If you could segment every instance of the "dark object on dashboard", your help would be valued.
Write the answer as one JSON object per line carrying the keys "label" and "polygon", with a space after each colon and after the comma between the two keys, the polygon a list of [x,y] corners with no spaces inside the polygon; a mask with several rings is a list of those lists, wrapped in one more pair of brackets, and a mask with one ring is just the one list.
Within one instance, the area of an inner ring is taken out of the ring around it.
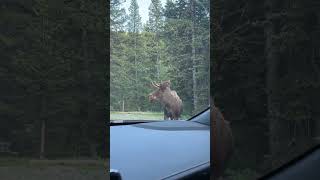
{"label": "dark object on dashboard", "polygon": [[110,180],[122,180],[120,172],[118,170],[110,169]]}

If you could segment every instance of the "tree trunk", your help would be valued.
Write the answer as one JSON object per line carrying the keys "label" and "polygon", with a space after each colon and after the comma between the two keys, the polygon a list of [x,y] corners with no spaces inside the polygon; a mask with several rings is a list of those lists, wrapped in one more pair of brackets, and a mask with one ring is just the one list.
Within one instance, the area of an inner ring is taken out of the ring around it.
{"label": "tree trunk", "polygon": [[194,112],[195,114],[197,110],[198,112],[198,104],[197,89],[196,72],[196,61],[195,44],[195,13],[195,9],[194,5],[193,0],[191,0],[191,7],[192,17],[191,15],[192,21],[192,58],[192,64],[193,66],[192,71],[193,89],[193,98]]}
{"label": "tree trunk", "polygon": [[46,121],[44,120],[42,120],[41,127],[41,140],[40,155],[40,159],[44,159],[45,157],[45,137]]}
{"label": "tree trunk", "polygon": [[124,98],[122,101],[122,112],[124,112],[125,103],[124,102]]}
{"label": "tree trunk", "polygon": [[160,78],[160,65],[159,50],[159,43],[158,32],[156,32],[156,43],[157,41],[156,47],[157,51],[156,49],[156,57],[157,71],[157,79],[159,82]]}
{"label": "tree trunk", "polygon": [[[90,95],[90,87],[89,83],[90,79],[90,73],[89,69],[90,63],[89,64],[90,58],[88,52],[87,41],[88,43],[87,28],[86,30],[87,24],[86,18],[84,15],[82,18],[82,32],[81,39],[82,45],[83,61],[84,79],[84,83],[86,88],[85,90],[86,100],[85,105],[86,103],[86,117],[84,121],[82,121],[81,132],[82,130],[82,135],[85,141],[85,146],[87,146],[90,151],[90,153],[89,151],[91,157],[95,157],[96,155],[94,152],[92,155],[91,147],[92,143],[89,138],[87,130],[88,128],[88,124],[91,120],[91,116]],[[81,3],[81,9],[83,12],[86,8],[86,0],[82,0]]]}
{"label": "tree trunk", "polygon": [[[46,80],[44,75],[43,77],[40,77],[40,94],[41,98],[40,105],[40,112],[39,110],[41,125],[41,130],[40,149],[40,154],[39,158],[42,159],[46,158],[45,157],[45,140],[47,113],[47,103],[46,98],[47,86],[46,81],[47,83],[47,78]],[[46,35],[47,31],[46,27],[48,26],[48,19],[47,15],[43,14],[42,17],[42,41],[41,41],[43,49],[44,49],[47,51],[48,51],[48,47]]]}
{"label": "tree trunk", "polygon": [[[89,64],[90,57],[88,56],[87,37],[87,31],[86,27],[87,25],[85,17],[83,15],[82,20],[82,34],[81,38],[82,46],[83,60],[84,78],[84,82],[86,89],[85,88],[86,98],[87,111],[86,115],[87,120],[90,120],[90,110],[89,112],[90,104],[90,88],[89,83],[90,73],[89,68],[90,62]],[[81,3],[81,10],[85,11],[86,4],[85,0],[82,0]]]}
{"label": "tree trunk", "polygon": [[134,56],[134,60],[135,76],[135,97],[137,103],[138,101],[138,74],[137,59],[137,35],[138,31],[137,33],[135,29],[134,32],[135,30],[134,35],[134,52],[135,52]]}
{"label": "tree trunk", "polygon": [[46,135],[46,131],[47,113],[47,103],[48,103],[46,99],[46,85],[44,83],[46,82],[40,82],[42,83],[40,87],[41,92],[41,96],[40,111],[39,111],[41,122],[41,132],[40,149],[40,159],[45,159],[45,153]]}
{"label": "tree trunk", "polygon": [[266,0],[265,2],[266,14],[265,14],[267,22],[265,26],[265,33],[266,39],[265,46],[266,60],[267,72],[266,77],[267,99],[267,104],[269,124],[269,151],[271,158],[271,167],[276,167],[280,162],[276,159],[281,151],[281,142],[280,138],[281,130],[281,126],[279,117],[280,111],[279,113],[278,90],[278,75],[279,59],[276,50],[275,42],[273,40],[275,33],[275,26],[272,20],[272,10],[275,3],[271,0]]}

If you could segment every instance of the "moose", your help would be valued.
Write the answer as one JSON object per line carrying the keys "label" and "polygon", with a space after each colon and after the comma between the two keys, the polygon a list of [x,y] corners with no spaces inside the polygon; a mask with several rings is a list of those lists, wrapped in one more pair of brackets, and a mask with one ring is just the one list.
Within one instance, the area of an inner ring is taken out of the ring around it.
{"label": "moose", "polygon": [[170,80],[168,80],[160,83],[151,82],[152,87],[156,89],[154,92],[150,93],[148,97],[150,102],[159,101],[162,106],[164,109],[164,119],[178,120],[179,119],[182,112],[182,101],[178,95],[176,91],[170,89],[171,84]]}
{"label": "moose", "polygon": [[232,133],[229,122],[225,120],[221,112],[218,108],[213,105],[212,104],[210,113],[212,125],[211,128],[212,137],[211,138],[211,161],[213,164],[213,175],[214,179],[222,178],[223,173],[226,167],[226,163],[230,158],[232,154],[233,150],[233,140]]}

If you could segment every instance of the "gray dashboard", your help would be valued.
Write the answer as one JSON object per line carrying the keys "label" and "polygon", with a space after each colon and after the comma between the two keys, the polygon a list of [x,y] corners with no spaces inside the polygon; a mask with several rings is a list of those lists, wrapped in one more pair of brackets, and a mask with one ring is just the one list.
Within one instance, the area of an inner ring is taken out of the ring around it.
{"label": "gray dashboard", "polygon": [[163,121],[159,122],[155,122],[120,126],[110,126],[110,169],[116,169],[121,175],[122,179],[127,180],[138,180],[169,179],[177,179],[177,177],[186,175],[195,171],[207,168],[210,168],[210,127],[206,125],[197,122],[185,121]]}

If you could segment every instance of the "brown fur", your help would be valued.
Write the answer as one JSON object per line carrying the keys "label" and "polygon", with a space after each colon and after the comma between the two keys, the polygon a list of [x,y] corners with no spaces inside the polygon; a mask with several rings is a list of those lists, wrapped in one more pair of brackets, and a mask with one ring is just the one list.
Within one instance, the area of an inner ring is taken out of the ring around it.
{"label": "brown fur", "polygon": [[182,101],[175,91],[171,90],[170,87],[171,84],[170,81],[166,81],[159,84],[159,86],[155,91],[150,94],[149,95],[149,100],[150,102],[159,101],[161,104],[165,109],[167,113],[163,114],[165,115],[165,119],[169,118],[172,120],[177,120],[179,119],[182,112]]}
{"label": "brown fur", "polygon": [[211,161],[213,165],[213,175],[214,179],[217,179],[222,176],[226,168],[226,163],[229,159],[232,154],[233,148],[233,140],[232,133],[229,122],[225,120],[222,114],[218,108],[212,106],[211,111],[211,123],[212,121],[211,131],[212,135],[211,140]]}

